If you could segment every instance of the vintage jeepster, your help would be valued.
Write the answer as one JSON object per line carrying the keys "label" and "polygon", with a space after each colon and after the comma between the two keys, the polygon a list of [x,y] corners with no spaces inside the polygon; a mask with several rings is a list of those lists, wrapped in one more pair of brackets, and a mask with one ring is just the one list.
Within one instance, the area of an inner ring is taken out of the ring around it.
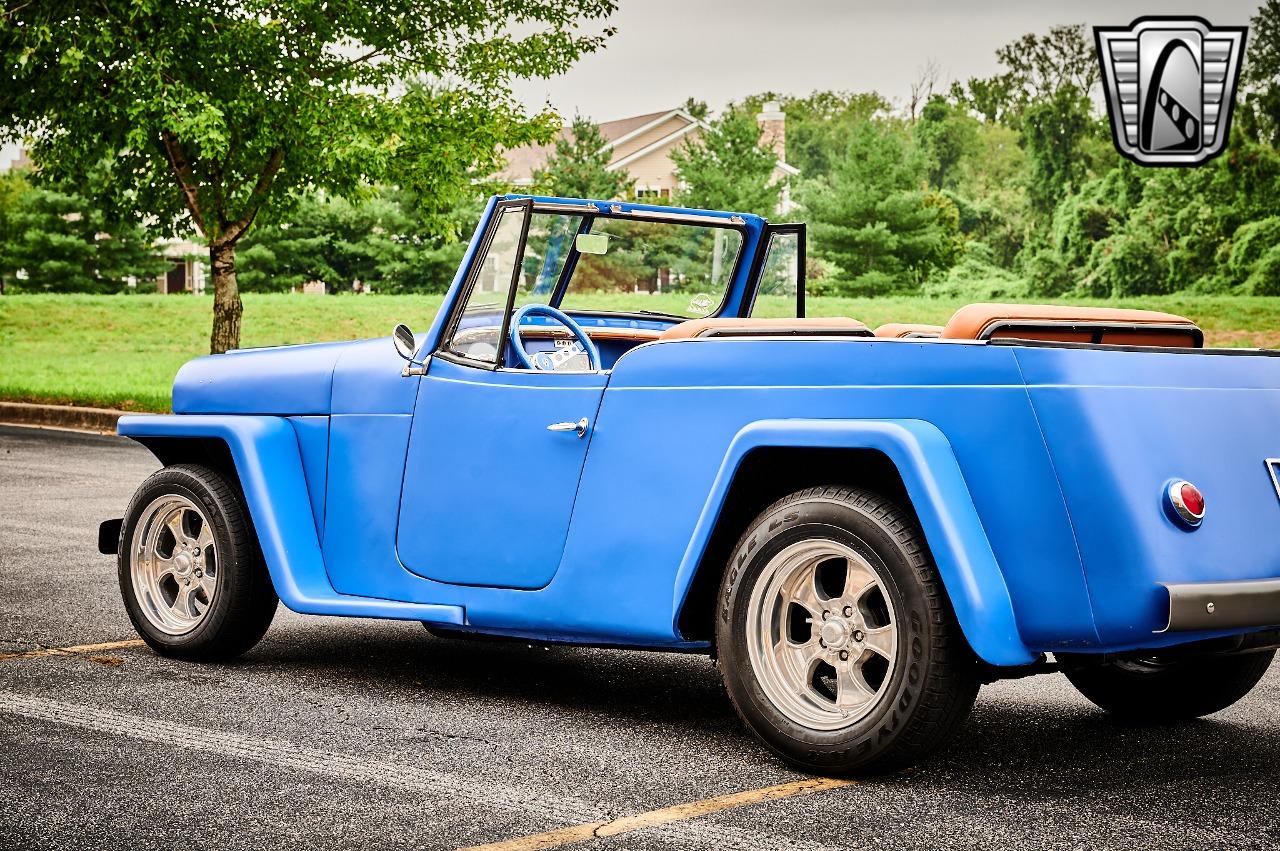
{"label": "vintage jeepster", "polygon": [[806,317],[804,226],[770,224],[758,216],[624,203],[505,195],[490,200],[430,330],[381,339],[234,351],[189,362],[175,377],[172,415],[122,417],[118,432],[148,447],[164,466],[141,485],[122,518],[102,524],[100,549],[118,555],[120,592],[140,636],[159,653],[202,661],[244,652],[264,636],[279,600],[297,613],[416,620],[441,637],[490,636],[713,654],[741,719],[778,755],[804,770],[831,773],[887,771],[936,750],[965,718],[983,682],[1059,670],[1098,707],[1135,720],[1158,721],[1213,714],[1243,697],[1265,674],[1280,634],[1280,358],[1260,350],[1205,350],[1200,328],[1179,316],[1141,311],[970,304],[943,326],[891,325],[872,330],[852,317]]}

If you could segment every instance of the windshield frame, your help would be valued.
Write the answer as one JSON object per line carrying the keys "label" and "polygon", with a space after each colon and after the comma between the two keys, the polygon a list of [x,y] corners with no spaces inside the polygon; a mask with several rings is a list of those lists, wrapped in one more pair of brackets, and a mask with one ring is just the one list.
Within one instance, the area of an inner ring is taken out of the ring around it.
{"label": "windshield frame", "polygon": [[[602,212],[596,203],[573,204],[565,203],[539,203],[535,201],[529,213],[530,218],[540,213],[555,215],[578,215],[583,217],[577,233],[589,232],[593,222],[598,218],[651,221],[665,224],[719,228],[737,231],[741,238],[719,302],[715,308],[702,316],[691,316],[661,312],[608,311],[589,309],[567,309],[568,314],[596,317],[617,317],[642,320],[669,319],[678,323],[698,319],[719,317],[725,309],[738,279],[748,247],[749,232],[745,220],[736,215],[726,218],[712,215],[642,210],[625,210],[618,204],[612,204],[608,212]],[[551,307],[561,309],[580,255],[575,240],[570,246],[569,253],[548,302]]]}

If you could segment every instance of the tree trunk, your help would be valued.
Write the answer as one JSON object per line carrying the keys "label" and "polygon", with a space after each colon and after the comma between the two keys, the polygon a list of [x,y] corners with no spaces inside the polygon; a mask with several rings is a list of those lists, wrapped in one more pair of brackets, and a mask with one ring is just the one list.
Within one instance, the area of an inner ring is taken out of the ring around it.
{"label": "tree trunk", "polygon": [[210,348],[211,354],[217,354],[239,347],[241,319],[243,308],[238,289],[235,271],[235,242],[210,244],[210,260],[214,290],[214,312]]}

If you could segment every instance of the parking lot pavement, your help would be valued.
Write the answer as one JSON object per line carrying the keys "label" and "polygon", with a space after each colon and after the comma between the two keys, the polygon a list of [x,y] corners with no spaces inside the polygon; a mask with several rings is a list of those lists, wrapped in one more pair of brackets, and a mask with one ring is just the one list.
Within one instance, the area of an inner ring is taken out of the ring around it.
{"label": "parking lot pavement", "polygon": [[[560,839],[524,840],[512,848],[554,847],[576,837],[575,849],[718,848],[1280,848],[1280,805],[1272,787],[1280,774],[1280,675],[1275,668],[1249,698],[1209,720],[1155,730],[1118,726],[1096,712],[1057,675],[988,686],[956,745],[932,763],[897,777],[813,790],[793,785],[806,779],[782,767],[742,730],[706,657],[432,639],[416,624],[304,617],[281,610],[265,641],[234,664],[198,665],[162,659],[128,640],[135,638],[118,598],[113,558],[96,554],[96,523],[120,514],[132,490],[156,465],[147,452],[121,439],[0,426],[0,658],[0,702],[0,848],[260,848],[282,846],[454,849],[560,831]],[[602,823],[628,832],[598,838],[576,826]],[[745,805],[699,801],[752,792]],[[630,817],[687,804],[697,805],[628,821]]]}

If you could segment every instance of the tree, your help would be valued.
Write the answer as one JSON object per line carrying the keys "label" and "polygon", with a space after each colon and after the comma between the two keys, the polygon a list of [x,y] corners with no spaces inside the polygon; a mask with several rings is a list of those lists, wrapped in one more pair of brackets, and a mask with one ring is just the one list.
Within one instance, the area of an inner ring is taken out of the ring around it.
{"label": "tree", "polygon": [[753,95],[744,101],[743,110],[756,114],[765,101],[778,101],[786,117],[786,160],[808,179],[828,174],[845,152],[854,127],[878,115],[886,115],[892,105],[875,92],[859,93],[820,91],[803,98],[789,97],[771,93]]}
{"label": "tree", "polygon": [[997,50],[996,57],[1007,70],[990,78],[971,78],[966,86],[953,85],[952,93],[968,107],[988,120],[1017,124],[1023,112],[1030,104],[1051,100],[1063,89],[1073,90],[1077,95],[1088,96],[1099,80],[1100,68],[1093,42],[1083,24],[1051,27],[1047,34],[1028,33]]}
{"label": "tree", "polygon": [[924,65],[918,67],[916,79],[911,83],[908,104],[908,118],[910,122],[915,122],[924,104],[933,98],[941,76],[941,69],[936,60],[930,57]]}
{"label": "tree", "polygon": [[31,188],[23,172],[11,171],[0,174],[0,296],[5,293],[7,283],[11,282],[18,268],[13,259],[12,245],[17,237],[15,217],[18,213],[21,198]]}
{"label": "tree", "polygon": [[856,128],[846,153],[828,179],[805,181],[800,197],[809,214],[815,254],[839,267],[854,290],[869,293],[918,284],[936,270],[949,268],[955,261],[958,245],[958,213],[954,205],[940,194],[924,191],[926,157],[901,131],[868,120]]}
{"label": "tree", "polygon": [[1251,21],[1248,47],[1243,74],[1245,84],[1251,90],[1242,103],[1244,123],[1253,136],[1274,146],[1280,143],[1280,0],[1266,0]]}
{"label": "tree", "polygon": [[153,278],[164,271],[168,264],[155,251],[144,229],[135,224],[112,222],[86,198],[53,188],[26,186],[16,197],[8,212],[0,254],[11,278],[11,291],[104,293],[119,292],[125,288],[130,278]]}
{"label": "tree", "polygon": [[688,138],[670,154],[683,187],[679,193],[680,203],[691,207],[770,214],[777,209],[783,185],[773,178],[778,161],[776,154],[761,144],[760,130],[753,115],[746,110],[731,108],[710,124],[710,129],[695,138]]}
{"label": "tree", "polygon": [[1029,159],[1028,196],[1034,213],[1046,224],[1060,200],[1080,186],[1086,171],[1086,164],[1080,154],[1081,141],[1092,131],[1088,99],[1073,87],[1063,87],[1046,100],[1038,101],[1027,108],[1022,121],[1022,141]]}
{"label": "tree", "polygon": [[689,96],[681,107],[686,113],[699,120],[706,120],[709,115],[709,108],[706,102]]}
{"label": "tree", "polygon": [[[9,78],[0,92],[0,125],[6,138],[32,137],[34,158],[46,174],[71,181],[109,210],[122,206],[150,215],[156,232],[198,232],[208,244],[215,293],[211,351],[237,346],[242,310],[235,273],[236,245],[261,215],[283,217],[297,188],[317,185],[343,194],[384,176],[414,187],[427,210],[443,209],[469,187],[470,179],[497,171],[500,149],[547,137],[554,121],[549,114],[530,117],[515,103],[507,84],[512,77],[556,75],[612,32],[583,34],[580,19],[599,19],[612,11],[616,0],[387,0],[373,5],[363,0],[266,0],[163,2],[144,0],[92,3],[87,0],[7,1],[0,16],[0,55]],[[91,184],[86,175],[101,166],[107,179]]]}
{"label": "tree", "polygon": [[[246,236],[240,251],[239,281],[246,290],[287,290],[312,281],[323,281],[330,292],[351,291],[356,280],[378,292],[445,292],[466,247],[453,233],[435,234],[423,225],[413,197],[402,189],[381,186],[372,188],[354,201],[320,192],[307,193],[296,201],[290,221],[259,226]],[[461,226],[473,224],[480,214],[480,198],[470,199],[448,215]]]}
{"label": "tree", "polygon": [[978,122],[962,110],[955,107],[940,95],[933,95],[923,108],[915,128],[916,134],[929,158],[928,176],[930,185],[938,189],[952,188],[959,178],[957,166],[967,157],[972,155],[978,148]]}
{"label": "tree", "polygon": [[571,127],[556,140],[554,150],[544,166],[533,174],[535,185],[544,193],[557,196],[609,200],[623,197],[629,187],[630,179],[626,170],[610,171],[611,151],[605,148],[607,143],[596,124],[581,115],[575,115]]}

